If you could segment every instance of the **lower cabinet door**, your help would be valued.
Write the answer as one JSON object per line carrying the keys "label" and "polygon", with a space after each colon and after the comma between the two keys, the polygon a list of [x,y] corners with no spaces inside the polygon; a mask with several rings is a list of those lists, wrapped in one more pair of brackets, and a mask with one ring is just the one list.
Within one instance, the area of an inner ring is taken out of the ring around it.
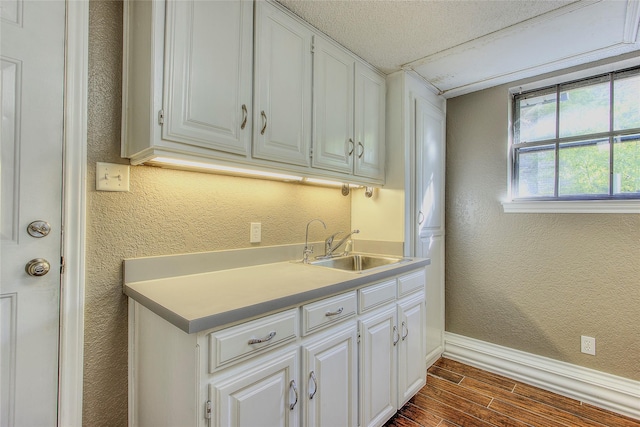
{"label": "lower cabinet door", "polygon": [[304,385],[301,397],[304,402],[304,427],[358,427],[357,361],[357,325],[354,320],[347,328],[343,326],[330,329],[325,333],[316,333],[303,343],[303,381]]}
{"label": "lower cabinet door", "polygon": [[282,427],[294,427],[299,425],[301,399],[298,376],[299,368],[299,354],[297,348],[275,355],[271,353],[251,360],[251,361],[223,371],[210,387],[209,393],[214,404],[212,408],[212,418],[216,421],[211,425],[219,427],[252,427],[259,426]]}
{"label": "lower cabinet door", "polygon": [[426,314],[424,293],[420,292],[419,294],[398,301],[398,320],[401,339],[398,344],[398,408],[402,406],[426,384],[426,361],[425,324]]}
{"label": "lower cabinet door", "polygon": [[395,303],[377,310],[360,319],[360,351],[361,355],[360,359],[361,415],[360,426],[365,427],[382,426],[387,419],[394,415],[397,409],[397,376],[396,347],[400,340],[400,333],[396,325],[396,307]]}

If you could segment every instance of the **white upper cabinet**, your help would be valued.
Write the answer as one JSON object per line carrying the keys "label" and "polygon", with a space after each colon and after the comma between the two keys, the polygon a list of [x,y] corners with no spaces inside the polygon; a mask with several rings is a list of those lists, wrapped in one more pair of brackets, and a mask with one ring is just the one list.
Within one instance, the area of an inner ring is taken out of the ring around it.
{"label": "white upper cabinet", "polygon": [[125,1],[124,27],[122,156],[131,159],[132,164],[144,163],[160,156],[165,157],[178,156],[194,160],[214,157],[244,161],[250,153],[251,139],[253,28],[253,2],[244,0],[207,2],[197,1]]}
{"label": "white upper cabinet", "polygon": [[311,52],[312,34],[309,28],[269,3],[261,1],[256,3],[255,40],[255,65],[254,92],[255,96],[253,157],[304,166],[309,165],[309,151],[311,136],[311,93],[312,59]]}
{"label": "white upper cabinet", "polygon": [[338,172],[349,173],[353,172],[353,153],[355,149],[354,134],[354,75],[355,61],[353,57],[320,37],[314,37],[314,80],[313,84],[314,94],[313,112],[314,126],[314,143],[313,166]]}
{"label": "white upper cabinet", "polygon": [[316,35],[314,42],[314,97],[313,108],[314,126],[313,167],[351,174],[372,179],[382,183],[384,179],[385,137],[385,78],[336,45]]}
{"label": "white upper cabinet", "polygon": [[356,146],[354,154],[356,158],[355,167],[355,175],[361,176],[383,181],[385,176],[385,79],[365,65],[356,62],[355,93],[355,128],[356,132],[355,141]]}
{"label": "white upper cabinet", "polygon": [[162,134],[164,139],[207,147],[239,154],[248,154],[251,138],[251,101],[253,4],[249,1],[169,1],[167,6],[165,44],[166,42],[165,65],[164,124]]}
{"label": "white upper cabinet", "polygon": [[[358,58],[273,1],[229,0],[206,1],[190,0],[124,0],[124,28],[122,154],[135,165],[145,163],[177,168],[224,166],[370,185],[384,185],[384,138],[385,78]],[[312,151],[312,134],[316,141]],[[314,38],[317,44],[314,57]]]}

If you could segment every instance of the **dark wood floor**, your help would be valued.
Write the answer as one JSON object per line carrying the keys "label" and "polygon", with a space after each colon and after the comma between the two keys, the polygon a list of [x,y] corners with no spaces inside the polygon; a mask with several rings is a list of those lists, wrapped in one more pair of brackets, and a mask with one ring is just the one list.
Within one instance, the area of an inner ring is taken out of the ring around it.
{"label": "dark wood floor", "polygon": [[448,359],[441,358],[429,370],[426,386],[399,411],[397,415],[387,423],[385,427],[399,427],[436,426],[443,427],[460,426],[465,427],[514,426],[538,426],[542,427],[561,426],[578,427],[585,426],[604,427],[640,427],[640,421],[623,416],[568,398],[497,375]]}

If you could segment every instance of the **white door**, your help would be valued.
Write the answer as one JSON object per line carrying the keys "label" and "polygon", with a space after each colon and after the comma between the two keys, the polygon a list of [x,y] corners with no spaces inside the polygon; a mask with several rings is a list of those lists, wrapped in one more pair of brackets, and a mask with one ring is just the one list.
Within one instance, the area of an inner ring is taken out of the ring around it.
{"label": "white door", "polygon": [[311,134],[311,96],[312,58],[311,51],[312,35],[309,29],[272,4],[259,0],[255,5],[255,29],[254,112],[254,122],[253,157],[304,166],[310,165],[309,154]]}
{"label": "white door", "polygon": [[355,69],[355,140],[356,146],[354,151],[355,161],[355,175],[362,176],[380,180],[384,180],[385,148],[385,78],[358,63]]}
{"label": "white door", "polygon": [[166,81],[164,139],[176,141],[238,154],[248,154],[250,145],[252,122],[251,118],[252,104],[252,53],[253,3],[248,1],[172,1],[167,3],[165,77]]}
{"label": "white door", "polygon": [[426,384],[425,343],[425,294],[421,292],[416,295],[408,297],[398,302],[398,319],[401,338],[398,344],[398,407],[401,407]]}
{"label": "white door", "polygon": [[313,156],[312,163],[314,167],[346,173],[353,173],[353,153],[355,149],[354,134],[354,70],[355,62],[352,56],[319,37],[315,35],[313,65],[314,70],[313,83]]}
{"label": "white door", "polygon": [[[0,316],[1,332],[1,389],[0,426],[55,426],[57,421],[58,349],[61,251],[61,229],[63,86],[65,27],[65,1],[2,1],[1,16],[1,110],[2,115],[1,182],[1,234],[2,238],[0,276],[1,300]],[[46,260],[50,266],[48,273],[40,276],[44,271],[45,261],[32,262],[31,276],[26,271],[27,262],[36,259]],[[47,223],[51,229],[47,236],[39,237],[47,232]]]}
{"label": "white door", "polygon": [[427,282],[426,291],[427,311],[426,309],[427,361],[434,362],[444,350],[444,298],[445,226],[444,222],[445,136],[445,115],[443,111],[424,99],[417,98],[415,102],[416,172],[416,218],[415,237],[416,241],[415,256],[431,259],[431,263],[427,268]]}
{"label": "white door", "polygon": [[360,424],[364,427],[381,426],[397,411],[397,363],[396,359],[398,343],[400,339],[400,333],[396,325],[396,305],[393,304],[372,313],[361,320],[361,354],[360,363],[361,403],[361,415]]}
{"label": "white door", "polygon": [[263,426],[276,427],[295,427],[299,425],[299,415],[301,400],[298,377],[299,361],[298,351],[296,349],[276,356],[268,355],[261,357],[239,366],[228,370],[225,380],[216,381],[215,386],[210,385],[210,397],[214,405],[214,411],[216,419],[212,425],[220,427],[228,426],[245,427]]}
{"label": "white door", "polygon": [[[417,97],[416,102],[415,132],[416,136],[416,203],[418,210],[417,217],[419,238],[424,239],[432,235],[441,235],[444,231],[444,200],[445,158],[445,127],[446,123],[445,114],[435,106],[424,100]],[[419,254],[415,256],[423,256]]]}
{"label": "white door", "polygon": [[304,425],[308,427],[357,427],[358,423],[357,384],[357,327],[355,321],[351,326],[345,329],[340,327],[331,329],[326,333],[305,343],[303,347],[303,376],[304,386],[301,398],[304,399],[305,421]]}

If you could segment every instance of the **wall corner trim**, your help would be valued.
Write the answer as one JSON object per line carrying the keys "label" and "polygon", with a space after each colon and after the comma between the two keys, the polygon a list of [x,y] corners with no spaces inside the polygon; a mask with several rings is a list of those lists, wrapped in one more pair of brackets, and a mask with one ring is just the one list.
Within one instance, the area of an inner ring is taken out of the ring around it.
{"label": "wall corner trim", "polygon": [[547,390],[634,418],[640,419],[640,382],[556,360],[451,333],[445,331],[445,357],[518,380]]}

